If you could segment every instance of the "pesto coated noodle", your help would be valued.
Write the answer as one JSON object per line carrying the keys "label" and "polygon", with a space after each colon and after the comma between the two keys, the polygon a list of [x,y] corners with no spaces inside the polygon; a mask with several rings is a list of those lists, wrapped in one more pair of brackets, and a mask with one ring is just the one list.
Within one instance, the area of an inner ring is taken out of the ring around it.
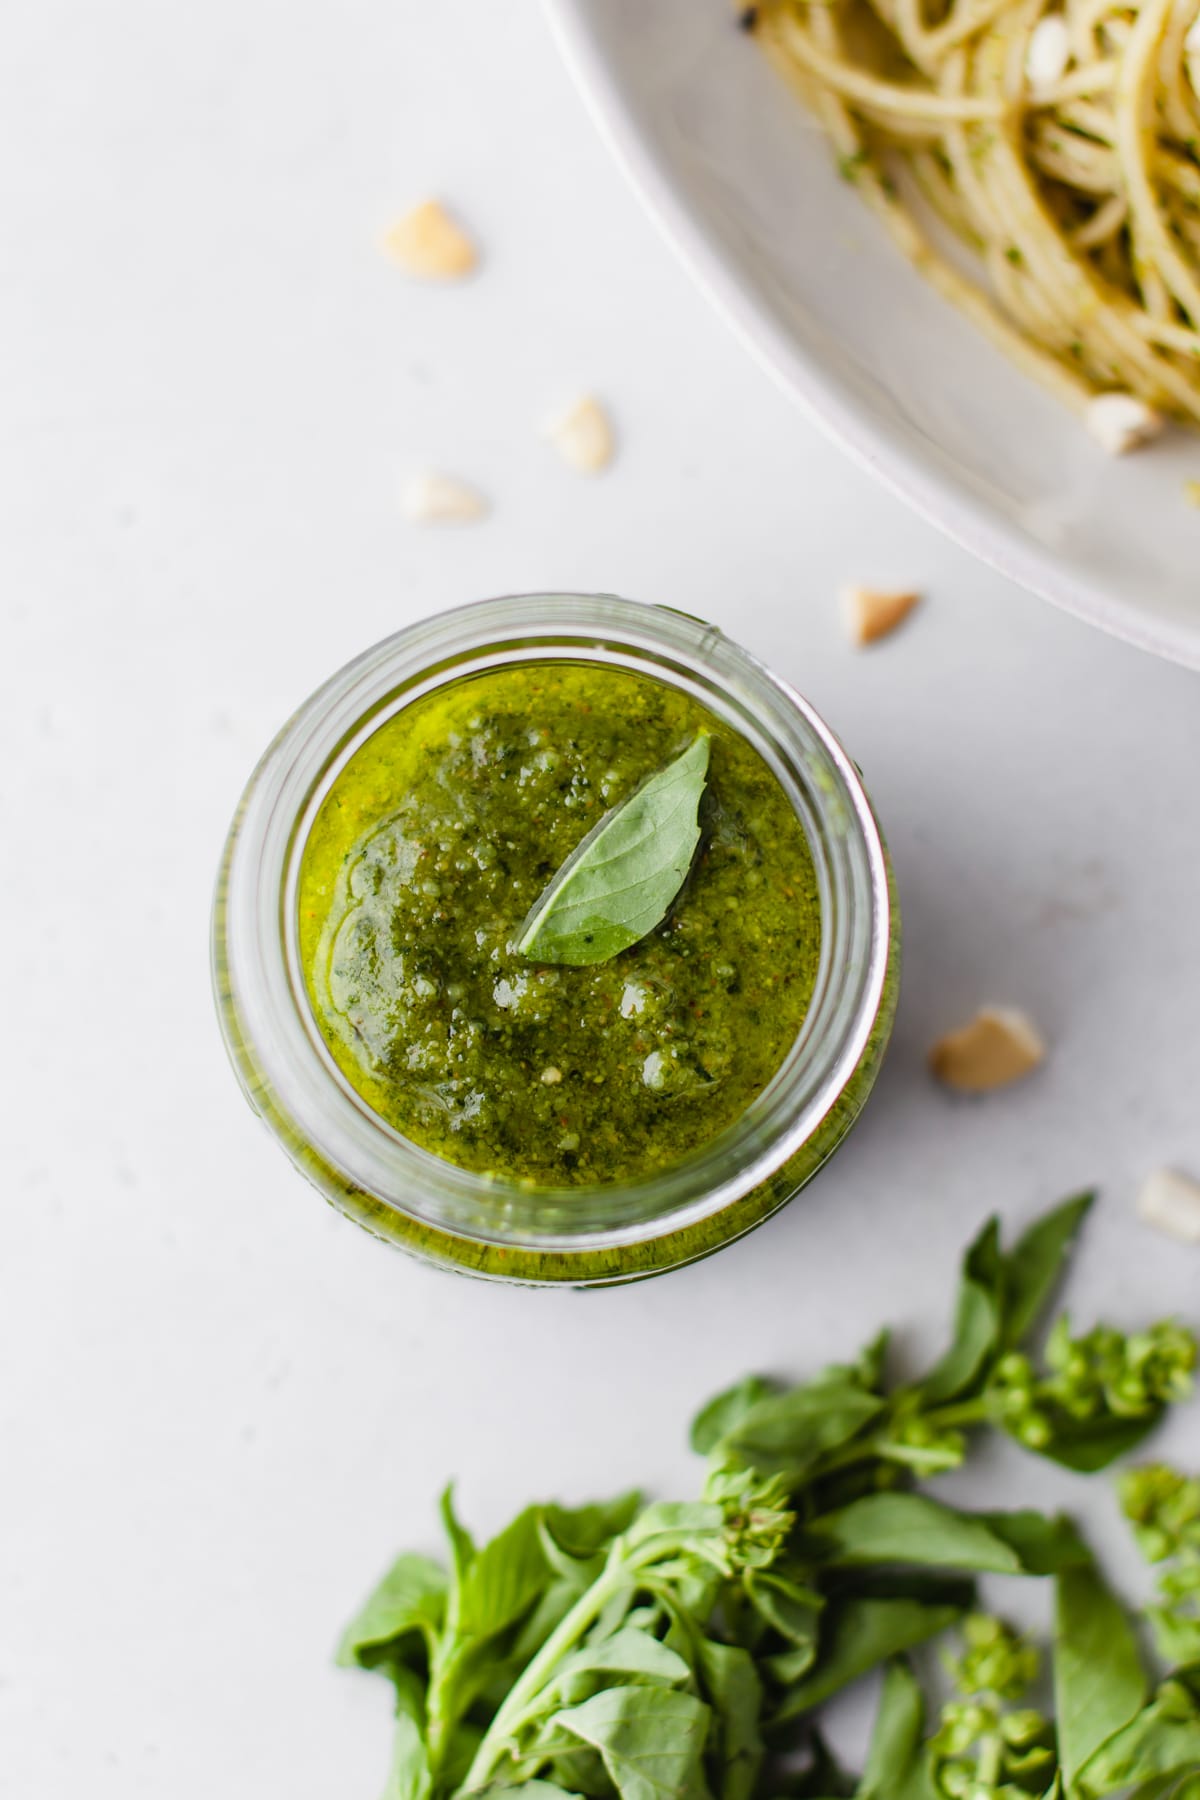
{"label": "pesto coated noodle", "polygon": [[[1028,372],[1080,413],[1101,393],[1121,391],[1192,425],[1200,423],[1200,33],[1196,0],[1068,0],[1063,13],[1049,13],[1041,0],[767,0],[746,20],[822,121],[841,163],[912,263]],[[977,275],[939,245],[939,222],[973,257]]]}

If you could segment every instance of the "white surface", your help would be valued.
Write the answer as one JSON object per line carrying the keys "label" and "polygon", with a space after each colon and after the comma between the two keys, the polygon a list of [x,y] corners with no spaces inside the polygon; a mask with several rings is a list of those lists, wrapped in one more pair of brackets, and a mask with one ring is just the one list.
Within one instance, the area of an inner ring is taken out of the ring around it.
{"label": "white surface", "polygon": [[611,145],[700,283],[768,371],[889,487],[1011,577],[1130,641],[1200,667],[1200,519],[1184,498],[1184,484],[1200,467],[1200,447],[1191,433],[1175,432],[1133,458],[1113,461],[1062,406],[1021,374],[909,266],[838,170],[820,129],[753,43],[735,28],[731,0],[544,0],[572,65]]}
{"label": "white surface", "polygon": [[[383,1685],[329,1667],[340,1624],[397,1546],[434,1544],[433,1497],[453,1471],[467,1515],[485,1528],[538,1492],[574,1498],[636,1480],[677,1493],[695,1478],[681,1438],[691,1404],[749,1366],[799,1371],[851,1348],[886,1315],[910,1355],[940,1332],[957,1247],[992,1205],[1015,1220],[1092,1178],[1106,1190],[1071,1295],[1082,1317],[1196,1308],[1199,1255],[1152,1234],[1132,1216],[1137,1180],[1163,1162],[1200,1172],[1198,693],[1194,678],[1103,638],[1006,585],[880,493],[758,376],[662,248],[597,143],[535,12],[460,1],[284,6],[220,0],[190,15],[139,0],[104,8],[31,0],[10,14],[0,75],[4,530],[1,534],[5,1188],[0,1237],[0,1792],[17,1800],[372,1799],[388,1757]],[[706,1264],[645,1287],[581,1296],[488,1289],[408,1264],[336,1217],[302,1184],[236,1093],[210,1010],[206,934],[210,884],[224,831],[251,762],[291,706],[351,652],[424,611],[491,592],[552,585],[606,587],[716,618],[814,697],[862,763],[891,836],[907,923],[905,987],[895,1048],[863,1125],[811,1192],[758,1235]],[[1054,1045],[1043,1073],[983,1105],[952,1104],[926,1082],[924,1046],[983,999],[1029,1006]],[[433,189],[454,200],[488,249],[478,282],[452,292],[411,287],[373,248],[393,213]],[[537,435],[539,420],[586,385],[612,402],[622,455],[601,481],[576,478]],[[864,655],[843,644],[834,594],[848,577],[923,583],[929,600],[897,638]],[[397,513],[401,478],[428,463],[458,470],[492,495],[492,519],[454,532],[415,531]],[[1105,1543],[1120,1542],[1109,1496],[1013,1455],[1024,1493],[1077,1500]],[[1196,1411],[1177,1422],[1175,1447],[1200,1462]]]}

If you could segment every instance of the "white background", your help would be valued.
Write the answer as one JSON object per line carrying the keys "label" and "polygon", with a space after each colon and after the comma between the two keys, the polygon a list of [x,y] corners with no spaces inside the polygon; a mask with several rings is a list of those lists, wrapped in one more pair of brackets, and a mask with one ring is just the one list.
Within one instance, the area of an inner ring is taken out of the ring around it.
{"label": "white background", "polygon": [[[682,1493],[696,1477],[682,1439],[691,1405],[749,1367],[798,1372],[851,1349],[886,1316],[910,1358],[940,1330],[958,1247],[992,1206],[1015,1222],[1084,1182],[1104,1190],[1070,1294],[1081,1319],[1196,1312],[1200,1255],[1150,1235],[1131,1215],[1137,1179],[1160,1161],[1200,1167],[1200,839],[1195,820],[1200,724],[1196,679],[1091,634],[983,570],[877,491],[768,386],[690,288],[604,157],[532,7],[463,0],[216,0],[187,10],[151,0],[10,0],[0,61],[0,558],[5,1181],[0,1248],[0,1790],[21,1800],[371,1799],[388,1758],[384,1688],[329,1666],[339,1626],[396,1547],[432,1544],[435,1492],[456,1473],[466,1515],[486,1530],[537,1493],[575,1499],[633,1482]],[[250,1115],[223,1060],[208,992],[209,891],[225,828],[254,759],[291,707],[349,654],[425,612],[494,592],[551,586],[602,588],[681,606],[721,623],[811,696],[862,763],[892,841],[906,920],[904,995],[894,1049],[866,1119],[819,1183],[764,1231],[706,1264],[646,1286],[589,1295],[504,1291],[433,1273],[387,1252],[321,1205]],[[1054,1045],[1050,1065],[1024,1086],[975,1105],[950,1102],[923,1073],[927,1041],[983,999],[1029,1005]],[[454,202],[486,247],[479,279],[448,292],[409,285],[375,247],[392,216],[435,190]],[[590,484],[559,466],[534,429],[543,412],[584,386],[606,395],[621,426],[620,464]],[[832,596],[849,576],[920,582],[928,603],[903,634],[865,656],[844,644]],[[477,479],[495,502],[490,521],[458,532],[413,530],[397,511],[402,477],[433,463]],[[1002,1497],[1077,1504],[1107,1549],[1121,1543],[1110,1495],[1011,1454]],[[1200,1460],[1194,1412],[1167,1447]]]}

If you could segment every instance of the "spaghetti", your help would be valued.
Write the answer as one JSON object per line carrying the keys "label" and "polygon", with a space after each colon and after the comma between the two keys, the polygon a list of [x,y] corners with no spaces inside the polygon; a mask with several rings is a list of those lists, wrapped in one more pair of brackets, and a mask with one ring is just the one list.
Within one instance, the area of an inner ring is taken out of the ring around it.
{"label": "spaghetti", "polygon": [[[766,0],[747,22],[823,123],[841,164],[915,266],[1022,366],[1098,427],[1097,397],[1133,396],[1153,425],[1163,413],[1200,425],[1200,32],[1196,0],[1066,0],[1065,12],[1046,12],[1044,0]],[[973,256],[970,264],[941,243],[933,214]],[[1140,436],[1134,431],[1109,448],[1129,448]]]}

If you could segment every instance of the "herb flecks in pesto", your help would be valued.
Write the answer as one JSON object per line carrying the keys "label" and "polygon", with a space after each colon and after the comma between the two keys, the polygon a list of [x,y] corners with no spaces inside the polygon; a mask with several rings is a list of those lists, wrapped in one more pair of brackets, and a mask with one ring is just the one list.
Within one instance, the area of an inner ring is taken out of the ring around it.
{"label": "herb flecks in pesto", "polygon": [[[785,1060],[811,999],[820,949],[820,914],[812,858],[796,813],[772,772],[748,742],[691,697],[660,681],[600,665],[548,663],[512,667],[475,677],[414,703],[378,729],[339,775],[315,822],[304,852],[300,888],[300,948],[316,1019],[346,1079],[377,1113],[410,1140],[460,1166],[546,1185],[586,1185],[637,1178],[671,1165],[737,1120]],[[532,962],[515,949],[520,925],[549,880],[606,813],[703,735],[709,738],[708,777],[699,808],[701,847],[663,923],[618,955],[585,968]]]}

